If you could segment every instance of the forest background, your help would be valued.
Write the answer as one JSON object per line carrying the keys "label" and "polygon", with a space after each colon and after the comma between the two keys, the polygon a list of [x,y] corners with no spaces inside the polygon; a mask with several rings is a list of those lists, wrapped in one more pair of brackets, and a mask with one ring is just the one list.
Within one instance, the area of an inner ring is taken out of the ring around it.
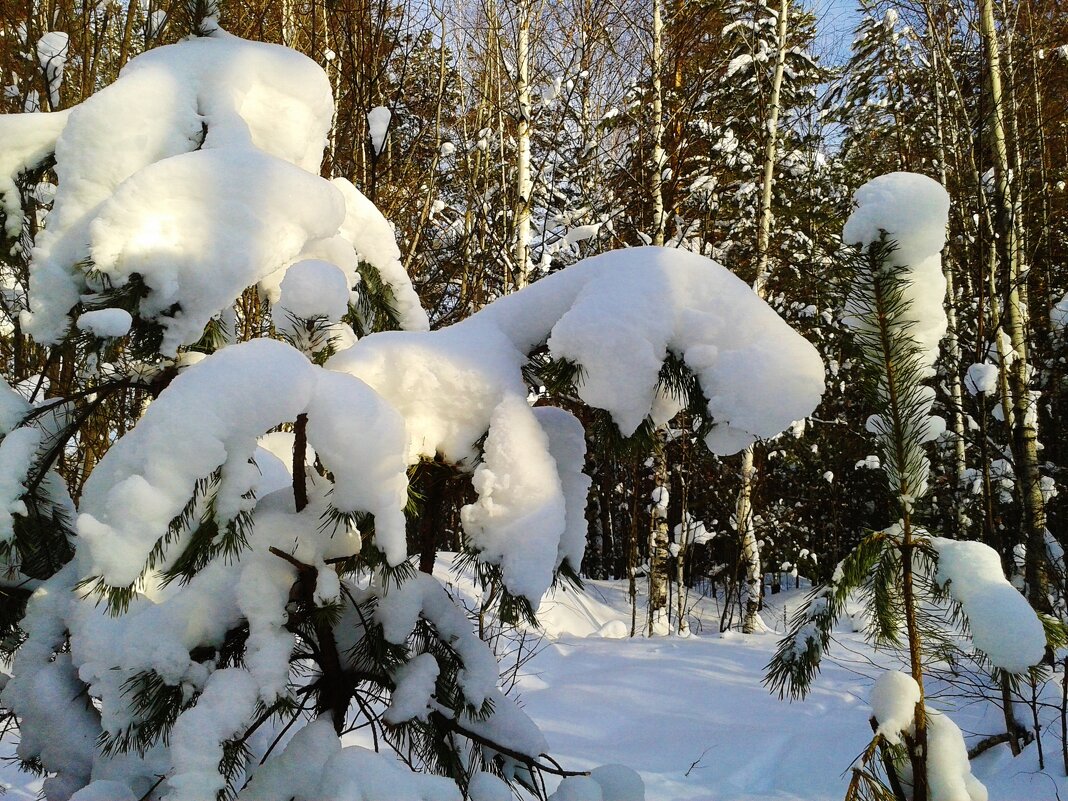
{"label": "forest background", "polygon": [[[227,2],[220,4],[222,27],[241,37],[285,44],[313,58],[329,75],[337,111],[321,174],[351,178],[395,226],[405,265],[435,329],[463,319],[489,302],[589,255],[651,242],[700,252],[729,266],[818,347],[828,367],[828,389],[815,416],[738,457],[719,458],[693,446],[684,412],[662,448],[623,443],[588,424],[591,491],[585,576],[650,581],[649,610],[634,610],[632,631],[685,629],[688,593],[718,588],[728,599],[720,626],[758,629],[760,600],[802,575],[823,581],[867,531],[885,525],[891,509],[859,395],[857,345],[842,322],[847,270],[840,234],[853,190],[874,176],[899,169],[927,174],[946,186],[952,198],[945,268],[950,329],[938,366],[935,412],[947,422],[934,456],[932,489],[919,510],[932,532],[988,543],[1038,611],[1065,613],[1066,449],[1068,278],[1064,241],[1068,143],[1068,14],[1053,0],[863,2],[857,10],[738,0],[700,2],[484,0],[478,2]],[[112,81],[130,57],[191,33],[197,3],[0,2],[0,112],[68,109]],[[77,352],[37,347],[19,328],[27,293],[29,246],[51,197],[47,163],[20,179],[21,226],[8,225],[0,268],[0,354],[9,382],[40,386],[48,396],[67,397],[80,371]],[[106,450],[140,415],[146,389],[132,385],[102,398],[75,442],[57,460],[74,496]],[[410,549],[432,563],[436,552],[462,550],[458,510],[473,497],[468,478],[444,465],[421,477],[441,509],[434,531],[409,531]],[[271,323],[253,288],[240,302],[238,340],[260,336]],[[646,499],[666,479],[670,487],[666,527]],[[851,44],[840,38],[844,17],[857,28]]]}

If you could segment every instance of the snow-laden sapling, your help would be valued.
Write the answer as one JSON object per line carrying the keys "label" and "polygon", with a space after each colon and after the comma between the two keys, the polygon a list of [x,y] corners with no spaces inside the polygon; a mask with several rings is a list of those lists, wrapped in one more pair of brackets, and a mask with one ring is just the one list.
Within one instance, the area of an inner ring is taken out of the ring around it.
{"label": "snow-laden sapling", "polygon": [[986,790],[971,774],[962,735],[953,722],[925,702],[923,664],[931,641],[945,642],[944,623],[930,609],[947,608],[950,622],[959,621],[971,632],[973,644],[996,670],[1021,674],[1042,660],[1046,643],[1045,627],[1023,596],[1006,581],[996,553],[983,543],[953,541],[929,535],[913,518],[917,503],[927,493],[930,467],[924,447],[944,430],[944,422],[931,414],[935,391],[924,382],[933,376],[939,341],[946,332],[945,283],[940,260],[949,206],[947,192],[933,179],[910,173],[893,173],[876,178],[856,191],[856,208],[844,228],[843,239],[849,246],[855,276],[846,303],[847,324],[853,329],[865,367],[864,387],[872,412],[866,428],[874,436],[898,521],[882,530],[869,533],[838,566],[829,584],[817,587],[797,611],[768,668],[766,683],[781,695],[804,697],[832,640],[832,630],[852,593],[859,592],[871,612],[869,635],[877,645],[905,648],[910,674],[888,671],[878,679],[872,694],[874,738],[854,767],[846,799],[892,799],[918,801],[986,801]]}
{"label": "snow-laden sapling", "polygon": [[[705,417],[704,442],[715,453],[730,454],[812,412],[823,390],[823,369],[815,350],[739,280],[716,263],[684,251],[642,248],[591,258],[495,302],[461,323],[431,332],[386,220],[349,182],[318,176],[332,110],[329,82],[315,63],[282,47],[239,40],[208,24],[204,36],[134,58],[116,81],[53,125],[34,128],[42,140],[17,161],[27,166],[55,142],[57,197],[33,251],[24,328],[65,359],[79,358],[79,397],[50,399],[37,406],[0,385],[0,549],[13,582],[35,579],[1,702],[19,720],[19,758],[44,773],[48,799],[310,801],[332,798],[486,799],[508,797],[507,780],[545,796],[541,773],[568,773],[546,757],[547,740],[499,685],[497,660],[435,576],[433,541],[419,572],[409,559],[409,537],[434,507],[408,484],[417,466],[433,460],[469,477],[473,493],[460,515],[470,560],[500,587],[498,603],[511,615],[532,618],[542,596],[561,574],[577,574],[585,545],[585,437],[579,420],[560,408],[531,408],[528,383],[547,370],[569,375],[575,399],[602,410],[621,437],[655,429],[688,404]],[[151,402],[130,431],[112,430],[113,444],[87,477],[76,508],[53,466],[101,397],[119,387],[139,387]],[[572,792],[638,799],[642,788],[634,773],[611,767],[565,785]],[[685,397],[662,391],[670,367],[687,376]]]}

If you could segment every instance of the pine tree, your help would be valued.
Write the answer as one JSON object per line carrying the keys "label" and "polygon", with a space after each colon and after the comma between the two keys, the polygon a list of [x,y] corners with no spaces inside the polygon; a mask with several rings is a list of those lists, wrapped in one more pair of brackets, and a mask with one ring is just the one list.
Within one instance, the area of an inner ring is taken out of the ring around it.
{"label": "pine tree", "polygon": [[[463,556],[499,621],[536,623],[538,601],[554,582],[577,579],[586,539],[585,434],[577,417],[560,408],[530,406],[527,393],[540,386],[589,409],[604,439],[643,447],[683,403],[706,420],[699,433],[713,452],[729,453],[811,411],[823,387],[816,352],[729,272],[698,255],[658,248],[607,254],[548,277],[450,328],[431,332],[387,221],[350,182],[318,175],[332,115],[333,90],[320,67],[289,49],[233,38],[203,15],[202,36],[139,56],[119,80],[62,121],[56,201],[32,249],[25,327],[74,377],[62,396],[28,399],[1,385],[2,553],[14,581],[41,580],[26,604],[5,605],[4,625],[13,671],[1,701],[20,726],[19,756],[28,768],[48,772],[45,794],[63,800],[85,787],[114,797],[279,799],[404,793],[413,798],[452,798],[508,780],[544,797],[542,774],[569,775],[549,758],[542,734],[498,685],[498,659],[431,573],[440,541],[434,471],[462,477]],[[60,466],[92,425],[111,446],[96,458]],[[400,760],[341,743],[340,735],[357,727]],[[53,147],[56,131],[34,123],[20,133],[40,151]],[[138,411],[108,418],[103,405],[129,391]],[[0,118],[0,131],[15,131],[19,118]],[[118,118],[128,139],[106,137]]]}
{"label": "pine tree", "polygon": [[[799,608],[768,669],[766,684],[781,695],[805,696],[830,643],[832,629],[851,593],[860,592],[871,610],[870,636],[876,644],[905,648],[911,676],[889,671],[877,681],[872,697],[875,737],[855,767],[846,799],[913,799],[986,796],[966,766],[928,759],[929,747],[944,753],[948,739],[962,744],[960,732],[946,717],[929,708],[924,699],[924,656],[931,643],[945,640],[930,609],[948,602],[952,618],[970,623],[974,643],[998,670],[1020,674],[1041,660],[1047,640],[1043,622],[1003,576],[997,555],[986,546],[931,537],[914,518],[916,507],[928,490],[930,463],[923,447],[944,429],[944,423],[930,414],[935,393],[923,383],[930,377],[947,321],[942,306],[946,287],[938,255],[944,243],[949,201],[945,191],[931,179],[909,173],[894,173],[869,182],[856,193],[859,206],[847,224],[842,239],[856,243],[851,259],[855,274],[847,308],[864,363],[869,408],[874,411],[866,426],[876,439],[898,521],[884,530],[872,532],[838,565],[830,582],[813,590],[805,605]],[[1017,627],[1012,639],[992,635],[983,604],[994,601],[1012,609]],[[966,564],[983,575],[981,589]]]}

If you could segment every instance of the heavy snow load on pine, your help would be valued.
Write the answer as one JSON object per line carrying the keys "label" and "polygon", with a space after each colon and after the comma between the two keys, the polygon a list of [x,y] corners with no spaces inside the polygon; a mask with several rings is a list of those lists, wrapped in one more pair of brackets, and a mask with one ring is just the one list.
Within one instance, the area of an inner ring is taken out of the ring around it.
{"label": "heavy snow load on pine", "polygon": [[429,334],[389,333],[369,338],[334,358],[328,366],[358,375],[398,407],[409,424],[410,460],[440,452],[457,461],[473,457],[472,445],[487,431],[491,414],[505,394],[527,393],[519,372],[533,349],[546,341],[552,357],[574,361],[583,372],[577,393],[589,405],[609,411],[623,435],[631,435],[655,407],[660,368],[670,352],[679,356],[699,380],[714,427],[705,442],[717,454],[735,453],[759,438],[776,434],[813,411],[822,393],[824,368],[815,348],[792,329],[741,280],[708,258],[678,249],[645,247],[611,252],[582,261],[495,302],[461,323]]}
{"label": "heavy snow load on pine", "polygon": [[[555,569],[561,562],[562,542],[567,524],[566,503],[559,477],[559,468],[550,451],[548,437],[525,398],[513,395],[503,399],[492,415],[482,461],[474,472],[473,485],[479,499],[460,510],[464,530],[484,561],[501,565],[505,585],[512,594],[523,596],[536,603],[549,587]],[[581,550],[572,566],[581,564]]]}
{"label": "heavy snow load on pine", "polygon": [[22,229],[23,215],[21,200],[16,181],[20,174],[37,166],[54,152],[57,139],[66,124],[70,110],[49,113],[15,114],[0,115],[0,142],[4,143],[0,149],[0,211],[4,216],[4,234],[10,238],[18,236]]}
{"label": "heavy snow load on pine", "polygon": [[285,747],[281,754],[258,768],[246,787],[237,795],[238,801],[316,801],[320,799],[393,799],[407,801],[460,801],[460,792],[453,782],[443,777],[412,773],[387,756],[356,746],[342,747],[328,721],[320,719],[312,722],[298,731]]}
{"label": "heavy snow load on pine", "polygon": [[[332,115],[331,89],[324,72],[312,60],[284,47],[240,40],[220,30],[211,35],[150,51],[129,62],[117,81],[72,110],[55,145],[58,186],[55,202],[32,256],[30,296],[33,304],[23,322],[38,342],[55,344],[67,333],[70,313],[86,293],[124,286],[136,272],[149,290],[137,313],[144,319],[160,319],[166,329],[162,351],[166,356],[198,339],[207,320],[230,305],[244,288],[259,283],[273,300],[288,265],[303,258],[324,258],[337,264],[354,286],[359,256],[375,266],[392,289],[404,324],[426,329],[425,317],[402,269],[392,230],[351,186],[319,178],[318,171]],[[20,138],[29,142],[7,173],[38,159],[48,140],[38,126]],[[2,125],[28,128],[27,122]]]}
{"label": "heavy snow load on pine", "polygon": [[407,499],[403,423],[394,410],[364,384],[350,376],[328,372],[311,364],[303,354],[276,340],[257,340],[223,349],[180,374],[150,407],[138,425],[110,449],[86,483],[78,526],[87,575],[97,575],[113,586],[128,586],[139,578],[153,549],[194,492],[195,484],[221,468],[222,476],[214,511],[221,528],[256,503],[248,494],[255,490],[261,474],[250,460],[257,448],[257,436],[306,412],[308,441],[335,477],[330,502],[341,512],[368,511],[376,516],[376,543],[394,566],[406,557],[403,509]]}
{"label": "heavy snow load on pine", "polygon": [[870,700],[874,716],[879,725],[875,734],[882,734],[892,745],[901,743],[901,733],[909,730],[914,721],[916,704],[920,702],[921,696],[919,685],[912,677],[896,670],[887,670],[882,672],[871,691]]}
{"label": "heavy snow load on pine", "polygon": [[[930,801],[987,801],[987,790],[972,774],[966,746],[960,729],[943,713],[927,705],[928,760],[927,765]],[[902,744],[902,733],[915,734],[914,717],[916,705],[921,699],[920,687],[912,677],[899,671],[887,670],[881,674],[871,692],[870,700],[874,716],[879,723],[876,733],[884,736],[892,744]],[[910,765],[898,765],[907,782],[910,778]]]}
{"label": "heavy snow load on pine", "polygon": [[359,258],[374,267],[392,292],[395,312],[401,328],[405,330],[426,331],[430,328],[427,313],[423,308],[402,263],[401,255],[392,226],[375,205],[346,179],[334,178],[332,182],[343,194],[346,207],[346,216],[341,228],[341,234],[354,248]]}
{"label": "heavy snow load on pine", "polygon": [[608,410],[625,436],[665,405],[658,393],[660,368],[670,352],[679,355],[700,380],[715,427],[705,441],[717,453],[733,453],[760,437],[772,436],[813,410],[823,390],[823,366],[814,348],[780,319],[749,287],[715,262],[685,251],[662,248],[637,248],[588,259],[495,302],[464,322],[435,332],[389,332],[369,337],[329,360],[328,368],[358,375],[398,409],[408,425],[408,463],[440,454],[450,461],[475,463],[474,445],[488,432],[484,457],[474,476],[478,500],[463,510],[464,527],[485,561],[502,565],[506,588],[536,604],[565,558],[576,569],[581,558],[581,527],[588,483],[578,475],[581,462],[577,424],[530,412],[522,370],[532,350],[545,341],[552,356],[573,361],[583,370],[577,393],[587,404]]}
{"label": "heavy snow load on pine", "polygon": [[[161,350],[166,356],[199,339],[207,322],[246,289],[298,257],[308,242],[335,235],[344,219],[345,209],[340,193],[320,177],[256,150],[203,150],[173,157],[144,168],[121,185],[114,195],[101,205],[90,227],[90,254],[96,270],[115,287],[125,286],[134,274],[140,275],[149,291],[137,311],[142,318],[159,318],[166,330]],[[181,310],[169,312],[175,304]]]}
{"label": "heavy snow load on pine", "polygon": [[[948,328],[944,306],[946,283],[941,266],[940,254],[944,245],[950,200],[946,190],[935,180],[916,173],[896,172],[877,177],[860,187],[854,194],[856,205],[843,230],[843,243],[865,247],[879,241],[884,232],[897,246],[890,258],[891,265],[907,267],[905,297],[913,324],[910,330],[920,349],[922,363],[928,375],[932,376],[939,343]],[[847,318],[847,323],[855,327],[861,324],[856,318]],[[848,314],[852,305],[847,299],[846,310]]]}
{"label": "heavy snow load on pine", "polygon": [[1046,646],[1044,627],[1027,600],[1005,578],[998,554],[987,545],[977,542],[955,541],[943,538],[931,538],[931,544],[938,553],[937,583],[946,586],[951,597],[962,605],[975,646],[987,655],[994,666],[1012,673],[1023,673],[1042,660]]}

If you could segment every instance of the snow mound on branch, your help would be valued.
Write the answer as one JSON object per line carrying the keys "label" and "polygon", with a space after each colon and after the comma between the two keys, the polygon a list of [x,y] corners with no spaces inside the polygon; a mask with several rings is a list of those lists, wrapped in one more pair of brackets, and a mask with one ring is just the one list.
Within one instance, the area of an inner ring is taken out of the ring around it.
{"label": "snow mound on branch", "polygon": [[[308,241],[332,236],[339,228],[345,213],[342,197],[322,179],[288,163],[253,150],[204,150],[177,156],[147,167],[126,181],[102,206],[90,228],[91,257],[97,270],[116,287],[124,286],[136,272],[152,292],[140,303],[139,314],[146,318],[160,317],[166,329],[161,352],[173,356],[179,347],[197,340],[209,320],[245,289],[297,258]],[[174,305],[181,307],[179,313],[163,315]]]}
{"label": "snow mound on branch", "polygon": [[96,337],[120,337],[128,333],[132,324],[132,317],[126,310],[113,308],[111,309],[102,309],[84,313],[78,318],[77,327],[81,330],[88,331]]}
{"label": "snow mound on branch", "polygon": [[772,436],[812,411],[823,391],[823,365],[816,351],[739,279],[711,260],[679,249],[636,248],[587,259],[493,303],[464,322],[436,332],[389,332],[369,337],[330,359],[327,367],[359,376],[400,411],[408,427],[408,463],[439,454],[452,461],[474,463],[475,445],[488,431],[484,463],[475,471],[475,487],[480,499],[464,509],[464,526],[487,562],[503,565],[508,590],[537,604],[564,557],[577,567],[586,484],[579,475],[578,430],[557,415],[531,416],[522,370],[531,352],[545,342],[552,357],[573,361],[583,371],[576,391],[587,404],[608,410],[621,431],[628,436],[663,403],[658,388],[661,367],[672,352],[698,377],[714,427],[705,442],[715,453],[733,453],[761,437]]}
{"label": "snow mound on branch", "polygon": [[392,117],[392,113],[388,107],[378,106],[371,109],[366,115],[369,133],[373,148],[376,155],[381,155]]}
{"label": "snow mound on branch", "polygon": [[429,331],[429,320],[403,267],[393,228],[375,205],[358,190],[346,178],[334,178],[332,182],[344,195],[346,207],[346,218],[341,227],[341,234],[350,242],[360,258],[375,268],[383,280],[391,289],[399,322],[403,330]]}
{"label": "snow mound on branch", "polygon": [[965,376],[965,385],[970,394],[991,394],[996,391],[999,374],[998,367],[993,364],[982,362],[970,365]]}
{"label": "snow mound on branch", "polygon": [[904,293],[914,324],[910,331],[920,347],[924,366],[931,375],[940,340],[946,335],[947,320],[944,308],[946,281],[941,268],[940,252],[944,246],[950,199],[945,189],[934,179],[916,173],[896,172],[880,176],[861,186],[854,195],[856,205],[843,230],[842,238],[845,243],[866,246],[878,241],[884,232],[898,246],[890,258],[891,264],[906,266],[909,285]]}
{"label": "snow mound on branch", "polygon": [[196,483],[222,467],[224,474],[216,513],[221,528],[250,503],[244,496],[255,487],[259,472],[249,462],[257,447],[256,437],[307,412],[309,442],[334,475],[333,504],[341,511],[369,511],[376,515],[376,541],[392,565],[405,559],[403,508],[407,500],[402,420],[379,397],[354,377],[323,371],[286,344],[270,340],[256,340],[222,350],[181,373],[150,407],[138,425],[110,449],[86,483],[78,529],[84,545],[78,554],[89,561],[87,574],[98,575],[113,587],[133,584],[141,574],[154,547],[193,494]]}
{"label": "snow mound on branch", "polygon": [[901,742],[901,732],[908,730],[914,721],[916,704],[920,702],[921,696],[919,686],[911,676],[895,670],[886,670],[878,678],[871,692],[870,701],[874,715],[879,724],[876,733],[884,736],[889,743],[896,744]]}
{"label": "snow mound on branch", "polygon": [[56,142],[67,122],[70,111],[47,113],[9,114],[0,115],[0,142],[4,143],[0,151],[0,211],[4,216],[4,232],[7,237],[16,237],[22,231],[23,215],[21,200],[16,183],[20,174],[37,166],[54,152]]}
{"label": "snow mound on branch", "polygon": [[[26,329],[41,343],[57,343],[68,330],[68,315],[84,294],[124,287],[138,273],[149,290],[137,314],[146,319],[159,319],[166,329],[162,352],[173,357],[179,348],[197,341],[207,321],[228,307],[246,287],[259,283],[268,296],[277,300],[278,287],[291,263],[313,257],[335,263],[353,287],[357,283],[357,248],[393,291],[404,327],[428,328],[416,295],[404,273],[392,230],[349,183],[319,177],[319,167],[332,115],[332,98],[326,75],[312,60],[280,46],[240,40],[221,31],[136,57],[117,81],[70,112],[70,117],[54,115],[58,188],[46,228],[36,243],[31,269],[31,310],[24,315]],[[7,175],[45,156],[54,132],[46,124],[6,123],[25,145],[0,164]],[[0,186],[7,204],[18,201],[5,184]]]}
{"label": "snow mound on branch", "polygon": [[331,263],[315,259],[308,259],[293,264],[286,272],[280,286],[280,296],[276,306],[284,313],[298,319],[305,320],[321,317],[329,321],[339,321],[348,310],[347,296],[349,289],[349,283],[341,269]]}
{"label": "snow mound on branch", "polygon": [[76,265],[88,257],[89,227],[99,208],[125,180],[151,164],[198,148],[255,149],[308,170],[317,170],[331,118],[332,106],[329,83],[313,61],[280,46],[242,41],[220,31],[215,35],[152,50],[130,61],[118,80],[73,109],[55,147],[59,187],[46,230],[38,240],[31,275],[31,295],[36,304],[25,320],[29,331],[41,342],[55,343],[65,334],[67,312],[76,304],[85,284]]}
{"label": "snow mound on branch", "polygon": [[554,407],[536,407],[533,412],[548,440],[549,452],[556,464],[565,503],[565,528],[559,540],[557,556],[557,565],[567,560],[577,574],[580,568],[586,544],[587,526],[585,515],[587,500],[592,480],[584,472],[586,449],[585,432],[579,420],[565,410]]}
{"label": "snow mound on branch", "polygon": [[[929,798],[933,801],[987,801],[987,789],[972,774],[966,746],[960,729],[942,712],[926,705],[928,752],[927,767],[929,787]],[[902,743],[901,732],[915,734],[914,715],[916,704],[922,699],[919,687],[914,678],[899,671],[886,670],[877,680],[870,697],[874,715],[879,724],[876,734],[882,734],[891,744]],[[898,766],[907,782],[911,778],[911,768],[907,764]]]}
{"label": "snow mound on branch", "polygon": [[1023,673],[1042,660],[1046,646],[1044,627],[1025,597],[1010,584],[1004,575],[998,554],[987,545],[977,542],[954,541],[944,538],[933,538],[929,541],[938,553],[937,582],[946,586],[951,597],[962,604],[975,646],[989,657],[994,666],[1012,673]]}
{"label": "snow mound on branch", "polygon": [[772,436],[812,411],[823,392],[823,365],[814,347],[792,329],[742,281],[712,260],[679,249],[644,247],[611,252],[582,261],[495,302],[467,320],[435,333],[375,335],[331,360],[329,367],[358,375],[396,405],[409,422],[411,460],[439,452],[457,461],[473,457],[472,445],[487,430],[490,416],[505,393],[524,392],[520,370],[530,352],[546,340],[552,357],[574,361],[583,370],[577,393],[587,404],[608,410],[624,435],[632,434],[653,408],[661,365],[670,352],[678,355],[699,379],[715,427],[705,442],[720,455],[739,451],[758,438]]}
{"label": "snow mound on branch", "polygon": [[927,764],[930,801],[987,801],[988,795],[986,788],[972,773],[964,738],[959,728],[949,717],[937,710],[927,707],[928,760]]}
{"label": "snow mound on branch", "polygon": [[472,481],[479,500],[461,509],[461,519],[466,533],[484,561],[501,565],[505,584],[511,593],[535,600],[543,595],[551,583],[566,525],[566,505],[556,463],[549,451],[548,438],[525,398],[514,396],[504,398],[492,415],[482,461],[476,469]]}

